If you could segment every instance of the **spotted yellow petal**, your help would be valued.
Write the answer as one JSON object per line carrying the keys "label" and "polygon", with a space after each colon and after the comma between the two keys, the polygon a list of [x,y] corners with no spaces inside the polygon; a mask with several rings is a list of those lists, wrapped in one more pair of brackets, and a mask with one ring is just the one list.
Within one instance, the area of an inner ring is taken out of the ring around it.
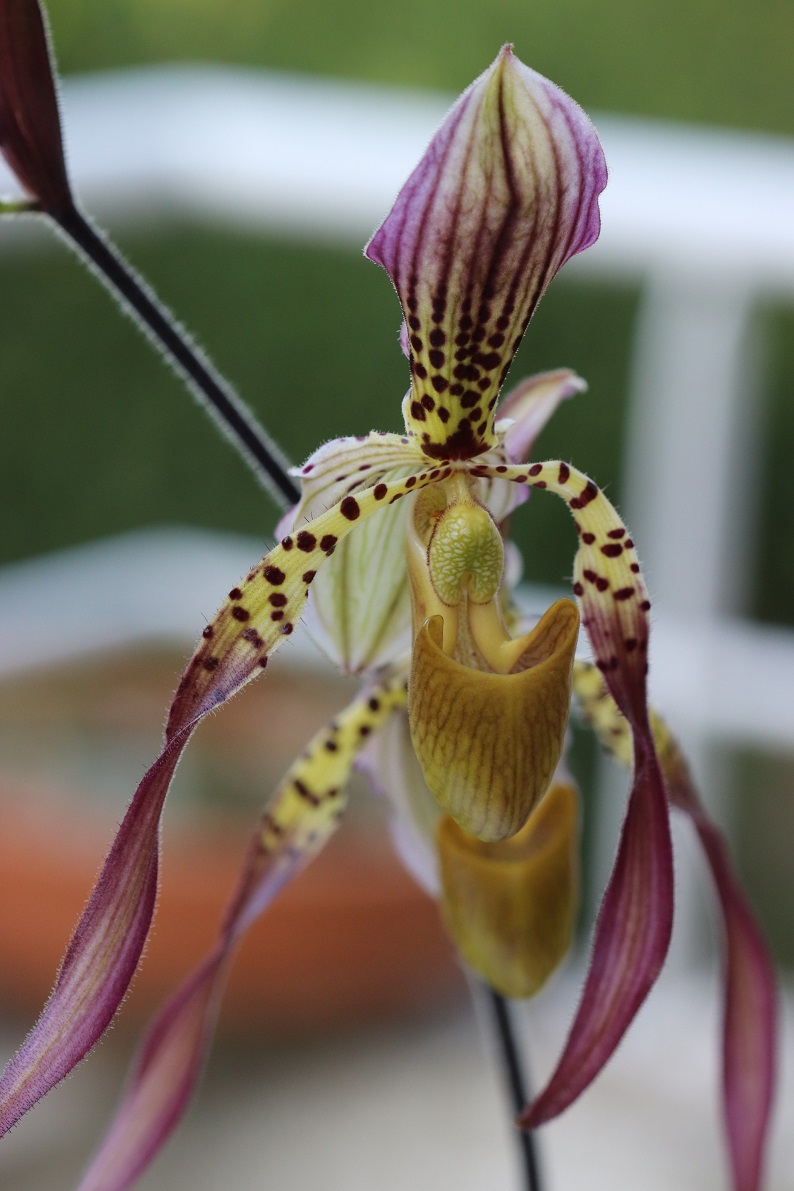
{"label": "spotted yellow petal", "polygon": [[[376,519],[369,520],[342,541],[316,576],[306,614],[306,630],[334,662],[349,673],[362,673],[406,655],[409,649],[410,602],[405,564],[404,538],[407,502],[403,501],[384,508]],[[298,471],[303,491],[301,501],[281,523],[280,533],[298,533],[308,520],[323,513],[332,504],[359,493],[362,488],[401,480],[427,463],[406,437],[374,432],[366,436],[340,438],[324,445]]]}
{"label": "spotted yellow petal", "polygon": [[271,654],[290,636],[305,610],[310,588],[319,568],[332,556],[340,541],[373,514],[392,505],[407,494],[428,485],[449,474],[449,469],[433,468],[390,483],[382,481],[353,495],[347,495],[335,506],[285,537],[230,591],[227,599],[203,633],[203,640],[185,671],[171,708],[167,730],[168,738],[196,717],[223,702],[265,667]]}

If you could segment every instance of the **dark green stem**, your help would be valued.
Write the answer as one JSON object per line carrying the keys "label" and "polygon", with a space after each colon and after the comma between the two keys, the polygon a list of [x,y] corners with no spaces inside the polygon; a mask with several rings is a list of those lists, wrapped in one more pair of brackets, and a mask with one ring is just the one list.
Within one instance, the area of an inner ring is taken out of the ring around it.
{"label": "dark green stem", "polygon": [[[512,1107],[516,1116],[524,1110],[529,1100],[529,1089],[519,1052],[509,1004],[505,998],[486,984],[485,990],[489,1005],[502,1068]],[[534,1134],[530,1131],[515,1130],[521,1155],[526,1191],[543,1191]]]}
{"label": "dark green stem", "polygon": [[214,417],[215,421],[280,505],[286,508],[297,502],[301,491],[288,472],[288,461],[236,393],[148,286],[127,263],[116,247],[74,206],[64,212],[50,213],[52,219],[118,301],[184,380],[192,392]]}

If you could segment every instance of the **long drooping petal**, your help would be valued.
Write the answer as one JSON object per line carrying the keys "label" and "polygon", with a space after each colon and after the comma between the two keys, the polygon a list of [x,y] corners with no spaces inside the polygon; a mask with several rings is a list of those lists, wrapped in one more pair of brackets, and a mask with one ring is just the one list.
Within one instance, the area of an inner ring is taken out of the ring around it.
{"label": "long drooping petal", "polygon": [[63,212],[73,206],[64,157],[52,59],[44,14],[38,0],[0,0],[0,149],[25,190],[45,210],[51,213]]}
{"label": "long drooping petal", "polygon": [[321,850],[336,828],[347,801],[345,791],[356,756],[371,732],[377,730],[406,699],[405,680],[390,676],[380,683],[370,684],[332,723],[317,734],[299,759],[293,764],[268,805],[251,842],[245,866],[214,947],[165,1006],[147,1034],[136,1061],[127,1091],[107,1135],[81,1182],[79,1191],[125,1191],[152,1161],[183,1116],[195,1089],[210,1042],[225,977],[236,946],[247,930],[281,890]]}
{"label": "long drooping petal", "polygon": [[137,966],[153,915],[158,880],[160,815],[171,778],[192,729],[189,723],[173,736],[168,746],[141,781],[70,943],[50,997],[36,1025],[0,1078],[0,1136],[4,1133],[86,1055],[110,1023],[125,994]]}
{"label": "long drooping petal", "polygon": [[595,130],[583,111],[559,88],[521,63],[508,45],[454,106],[365,251],[367,256],[387,270],[399,295],[410,338],[412,385],[403,405],[407,432],[428,456],[439,459],[468,459],[494,446],[493,419],[499,390],[533,310],[554,275],[570,257],[591,245],[599,234],[598,196],[606,184],[606,166]]}
{"label": "long drooping petal", "polygon": [[[505,478],[562,496],[574,516],[580,539],[574,567],[574,589],[599,670],[631,728],[634,745],[633,783],[614,866],[599,913],[583,994],[562,1055],[548,1084],[521,1118],[523,1126],[533,1128],[558,1115],[581,1094],[611,1056],[657,977],[666,956],[672,928],[673,877],[668,805],[648,717],[646,683],[650,603],[631,538],[613,506],[592,481],[563,462],[553,461],[499,471]],[[474,465],[472,474],[479,475],[485,469]]]}
{"label": "long drooping petal", "polygon": [[346,499],[295,535],[287,537],[254,568],[239,588],[234,588],[211,624],[204,631],[202,641],[186,670],[170,709],[164,750],[141,782],[70,944],[55,988],[33,1031],[0,1080],[0,1131],[6,1130],[79,1062],[102,1034],[121,1003],[141,955],[153,914],[157,883],[160,816],[173,771],[190,733],[203,716],[229,698],[264,667],[269,656],[286,640],[301,617],[313,575],[343,537],[367,517],[413,490],[433,482],[428,471],[393,484],[382,483]]}
{"label": "long drooping petal", "polygon": [[[723,1037],[723,1106],[731,1160],[734,1191],[758,1191],[774,1090],[777,1018],[774,971],[763,937],[733,872],[724,838],[703,808],[680,749],[665,723],[653,714],[652,723],[671,804],[689,816],[697,832],[713,877],[723,919],[725,947]],[[606,690],[599,672],[584,664],[576,664],[575,689],[584,715],[608,750],[622,763],[631,765],[632,747],[628,726]]]}
{"label": "long drooping petal", "polygon": [[168,739],[187,722],[221,704],[266,666],[269,656],[292,634],[306,607],[310,587],[318,571],[349,532],[363,523],[367,518],[407,495],[450,475],[450,468],[430,468],[393,482],[382,481],[353,495],[346,496],[335,506],[282,539],[240,583],[230,591],[227,599],[203,633],[203,639],[181,680],[170,711],[167,728]]}

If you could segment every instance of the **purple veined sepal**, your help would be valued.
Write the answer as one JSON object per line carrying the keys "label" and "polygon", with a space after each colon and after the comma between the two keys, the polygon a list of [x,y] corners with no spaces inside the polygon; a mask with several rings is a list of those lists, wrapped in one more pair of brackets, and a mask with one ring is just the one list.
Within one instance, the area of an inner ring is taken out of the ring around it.
{"label": "purple veined sepal", "polygon": [[577,104],[552,83],[522,64],[506,45],[490,68],[457,101],[365,250],[367,256],[387,270],[401,300],[411,354],[412,388],[403,405],[407,430],[426,454],[439,459],[468,459],[494,446],[493,419],[499,390],[533,310],[554,275],[570,257],[591,245],[600,233],[598,198],[606,183],[606,167],[595,129]]}
{"label": "purple veined sepal", "polygon": [[74,204],[68,179],[63,147],[55,78],[55,71],[46,18],[39,0],[0,0],[0,151],[35,206],[51,214],[67,212]]}
{"label": "purple veined sepal", "polygon": [[346,805],[346,789],[356,756],[372,733],[378,731],[406,701],[405,679],[401,674],[391,671],[368,683],[349,706],[318,732],[288,772],[264,812],[252,837],[243,870],[212,949],[164,1006],[149,1029],[136,1058],[125,1094],[112,1122],[77,1191],[125,1191],[152,1162],[179,1123],[194,1094],[211,1042],[227,972],[242,937],[283,888],[321,851],[335,831]]}

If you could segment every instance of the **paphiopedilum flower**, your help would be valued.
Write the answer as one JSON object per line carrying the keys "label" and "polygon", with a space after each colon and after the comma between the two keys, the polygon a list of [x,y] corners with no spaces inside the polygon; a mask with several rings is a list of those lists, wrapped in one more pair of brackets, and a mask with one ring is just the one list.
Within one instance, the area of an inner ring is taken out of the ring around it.
{"label": "paphiopedilum flower", "polygon": [[[526,1125],[540,1124],[567,1108],[604,1066],[656,978],[668,947],[672,918],[672,865],[667,796],[645,697],[650,605],[633,542],[613,506],[596,484],[565,461],[528,462],[535,433],[556,403],[582,386],[570,373],[550,374],[522,385],[495,415],[501,387],[533,310],[557,270],[596,239],[606,170],[595,129],[570,97],[518,61],[508,46],[454,106],[365,252],[391,276],[402,306],[412,383],[403,403],[404,435],[381,432],[327,443],[299,470],[304,492],[277,545],[230,590],[188,665],[170,709],[164,749],[138,787],[36,1026],[0,1081],[0,1127],[7,1129],[87,1052],[114,1016],[139,960],[151,921],[157,885],[160,816],[173,770],[197,723],[257,675],[314,604],[315,626],[344,666],[365,675],[364,689],[295,763],[266,809],[215,947],[162,1012],[147,1039],[119,1113],[80,1191],[122,1191],[151,1159],[179,1118],[193,1088],[211,1029],[224,972],[244,929],[329,837],[338,820],[351,767],[371,734],[408,723],[415,757],[438,809],[413,816],[436,866],[447,922],[466,959],[498,989],[526,996],[542,984],[568,947],[575,899],[575,797],[559,768],[571,694],[572,667],[580,614],[603,682],[630,735],[633,783],[615,866],[599,915],[584,991],[567,1043],[545,1090],[527,1110]],[[527,634],[511,632],[504,522],[534,488],[564,499],[578,532],[572,601],[558,601]],[[755,1136],[764,1134],[771,1066],[753,1084]],[[771,1037],[745,1028],[740,1039],[749,1062],[765,1053]],[[741,1114],[733,1113],[734,1153],[746,1153]],[[736,1186],[751,1191],[750,1166],[735,1161]],[[739,966],[761,988],[768,976],[758,964]]]}

